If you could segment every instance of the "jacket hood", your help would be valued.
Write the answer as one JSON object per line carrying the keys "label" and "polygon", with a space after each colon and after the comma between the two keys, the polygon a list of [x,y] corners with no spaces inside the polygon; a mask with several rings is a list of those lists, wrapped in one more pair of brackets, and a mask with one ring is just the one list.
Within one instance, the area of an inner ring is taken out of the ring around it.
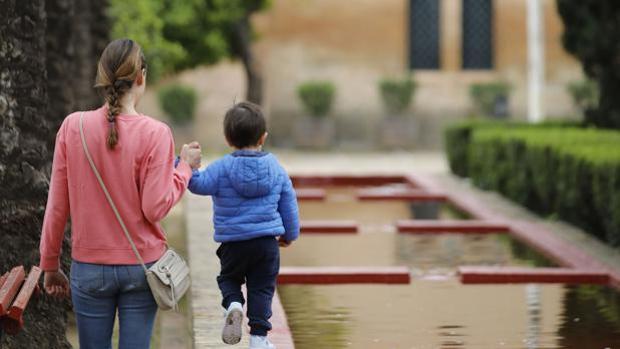
{"label": "jacket hood", "polygon": [[231,154],[232,159],[231,164],[228,169],[228,175],[231,181],[231,185],[239,195],[249,198],[263,196],[268,194],[277,182],[278,173],[275,166],[275,159],[271,154],[264,152],[239,150]]}

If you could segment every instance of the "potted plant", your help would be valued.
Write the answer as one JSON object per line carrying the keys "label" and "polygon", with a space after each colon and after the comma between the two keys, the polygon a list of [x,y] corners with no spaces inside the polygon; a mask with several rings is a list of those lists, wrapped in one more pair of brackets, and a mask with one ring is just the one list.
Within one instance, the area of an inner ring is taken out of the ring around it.
{"label": "potted plant", "polygon": [[498,81],[499,82],[481,83],[472,84],[469,91],[470,97],[477,111],[481,115],[501,119],[509,117],[509,101],[510,85],[504,82]]}
{"label": "potted plant", "polygon": [[330,146],[333,140],[335,132],[335,125],[333,120],[327,117],[331,109],[335,94],[335,86],[330,81],[308,81],[301,84],[297,90],[298,96],[307,114],[295,122],[294,130],[294,137],[297,145],[301,147],[316,148],[326,148]]}
{"label": "potted plant", "polygon": [[381,123],[380,132],[380,142],[382,147],[389,148],[409,148],[414,144],[416,127],[413,119],[408,117],[407,113],[412,101],[416,87],[416,83],[411,77],[407,77],[394,79],[392,78],[385,78],[379,81],[378,86],[382,101],[387,114]]}

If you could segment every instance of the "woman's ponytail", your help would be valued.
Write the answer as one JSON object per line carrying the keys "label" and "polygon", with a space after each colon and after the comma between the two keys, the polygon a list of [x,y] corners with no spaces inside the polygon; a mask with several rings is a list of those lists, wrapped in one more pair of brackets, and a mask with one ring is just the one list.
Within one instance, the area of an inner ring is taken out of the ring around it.
{"label": "woman's ponytail", "polygon": [[138,74],[145,66],[144,57],[140,48],[136,43],[129,39],[119,39],[111,42],[104,50],[99,61],[95,87],[102,91],[104,99],[108,106],[107,119],[109,125],[109,129],[106,143],[110,149],[114,149],[118,143],[119,139],[119,132],[116,118],[121,112],[123,107],[121,101],[124,96],[131,88]]}

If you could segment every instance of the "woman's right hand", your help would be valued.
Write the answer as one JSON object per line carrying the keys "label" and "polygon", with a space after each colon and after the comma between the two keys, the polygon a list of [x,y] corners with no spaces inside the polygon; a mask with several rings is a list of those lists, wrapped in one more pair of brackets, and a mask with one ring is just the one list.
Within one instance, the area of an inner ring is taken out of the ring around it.
{"label": "woman's right hand", "polygon": [[196,169],[200,168],[201,164],[201,157],[202,159],[201,149],[199,143],[195,141],[189,144],[184,144],[180,154],[180,158],[184,161],[189,164],[192,169]]}
{"label": "woman's right hand", "polygon": [[69,281],[66,275],[60,270],[56,271],[44,271],[44,288],[47,293],[54,297],[59,298],[64,298],[69,297],[70,293]]}

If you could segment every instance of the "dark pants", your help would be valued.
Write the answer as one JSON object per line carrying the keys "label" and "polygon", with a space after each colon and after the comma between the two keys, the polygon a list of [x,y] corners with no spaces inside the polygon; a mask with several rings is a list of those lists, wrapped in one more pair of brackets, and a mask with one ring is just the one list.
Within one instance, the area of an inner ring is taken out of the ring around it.
{"label": "dark pants", "polygon": [[222,243],[217,252],[221,265],[221,271],[217,279],[223,297],[222,306],[227,309],[232,302],[246,303],[240,288],[243,283],[247,283],[247,296],[248,300],[247,313],[252,335],[266,336],[268,331],[272,329],[269,319],[272,315],[271,306],[276,284],[276,280],[279,270],[280,260],[278,241],[273,237],[263,237],[245,241]]}

